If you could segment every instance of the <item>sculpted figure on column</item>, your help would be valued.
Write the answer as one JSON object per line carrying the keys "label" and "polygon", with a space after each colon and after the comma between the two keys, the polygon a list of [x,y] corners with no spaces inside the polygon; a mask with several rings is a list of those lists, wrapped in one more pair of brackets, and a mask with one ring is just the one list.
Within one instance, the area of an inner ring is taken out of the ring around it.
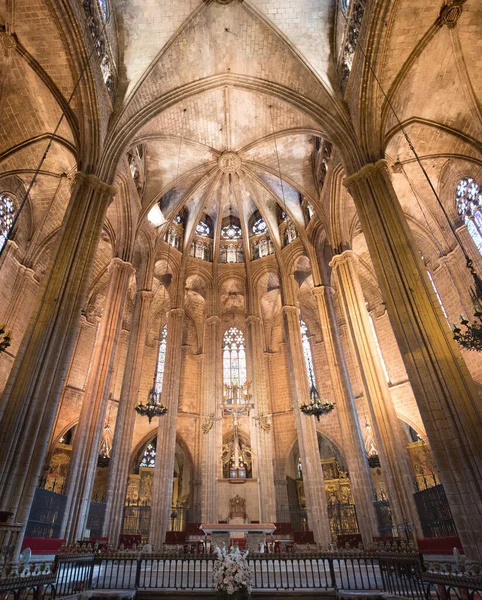
{"label": "sculpted figure on column", "polygon": [[482,446],[479,441],[482,422],[479,396],[464,361],[448,327],[428,278],[391,181],[387,161],[381,160],[376,163],[366,165],[359,171],[346,179],[345,184],[354,199],[387,310],[419,408],[459,534],[467,556],[474,560],[482,560]]}
{"label": "sculpted figure on column", "polygon": [[[38,479],[42,467],[66,372],[75,340],[106,212],[115,190],[93,175],[76,173],[72,195],[60,230],[57,251],[30,323],[19,350],[2,398],[0,413],[0,509],[13,512],[14,521],[26,524]],[[16,553],[18,553],[21,542],[20,538]]]}

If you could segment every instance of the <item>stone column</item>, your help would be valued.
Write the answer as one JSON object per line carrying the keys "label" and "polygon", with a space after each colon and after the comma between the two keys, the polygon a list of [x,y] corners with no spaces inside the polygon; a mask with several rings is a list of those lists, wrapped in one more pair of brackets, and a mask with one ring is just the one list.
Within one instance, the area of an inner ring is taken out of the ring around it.
{"label": "stone column", "polygon": [[0,510],[12,510],[14,520],[26,524],[38,479],[47,450],[47,446],[76,336],[107,208],[115,189],[94,176],[77,173],[71,198],[59,234],[58,248],[49,273],[46,277],[27,331],[22,342],[3,395],[0,411]]}
{"label": "stone column", "polygon": [[115,428],[106,489],[106,509],[103,534],[108,537],[110,542],[116,546],[122,529],[123,514],[128,482],[129,467],[136,416],[135,407],[138,402],[147,332],[149,313],[153,297],[153,291],[138,291],[136,295],[126,362],[123,379]]}
{"label": "stone column", "polygon": [[359,529],[365,546],[373,542],[373,536],[378,535],[377,519],[373,503],[374,498],[372,481],[370,476],[368,463],[354,398],[341,343],[333,300],[333,288],[321,284],[313,290],[317,303],[330,377],[336,400],[336,406],[335,410],[338,416],[350,481],[355,501]]}
{"label": "stone column", "polygon": [[413,495],[413,474],[410,466],[407,452],[401,436],[401,429],[382,368],[377,350],[375,338],[370,324],[364,296],[358,276],[356,255],[350,250],[334,257],[331,263],[338,281],[341,300],[349,334],[349,338],[359,365],[362,383],[371,421],[375,436],[388,492],[394,525],[402,524],[406,521],[413,523],[418,537],[422,535],[420,523]]}
{"label": "stone column", "polygon": [[388,313],[423,421],[458,531],[467,556],[474,560],[482,560],[482,446],[480,442],[480,432],[482,428],[481,403],[472,379],[449,329],[423,265],[390,179],[386,162],[382,160],[374,164],[366,165],[357,173],[347,178],[346,185],[354,199]]}
{"label": "stone column", "polygon": [[294,306],[284,305],[283,310],[288,338],[288,342],[292,371],[290,379],[292,385],[293,407],[303,471],[303,479],[305,496],[307,505],[308,521],[316,542],[325,545],[331,542],[331,534],[327,508],[327,502],[322,468],[320,458],[317,434],[314,417],[303,415],[300,409],[300,403],[309,402],[309,389],[302,347],[299,310]]}
{"label": "stone column", "polygon": [[168,413],[159,419],[157,439],[156,461],[153,478],[151,516],[149,542],[158,550],[162,548],[169,525],[170,516],[172,508],[173,477],[175,460],[176,433],[180,388],[182,356],[182,339],[184,310],[180,308],[174,308],[169,311],[166,355],[162,395],[162,400],[168,409]]}
{"label": "stone column", "polygon": [[69,543],[83,538],[89,512],[91,498],[105,418],[110,382],[117,343],[121,329],[123,314],[130,276],[134,271],[132,265],[114,257],[109,266],[109,285],[93,355],[78,425],[75,433],[65,493],[67,497],[64,520],[61,531],[61,537],[65,537]]}
{"label": "stone column", "polygon": [[256,425],[253,432],[256,437],[257,454],[258,460],[258,468],[260,519],[261,523],[273,523],[276,519],[274,478],[273,465],[273,454],[271,425],[268,421],[268,414],[269,410],[266,386],[266,378],[263,351],[263,334],[261,318],[254,316],[248,316],[247,321],[249,332],[248,340],[250,345],[249,357],[251,364],[255,408],[257,413]]}
{"label": "stone column", "polygon": [[212,316],[207,319],[205,331],[204,354],[204,421],[202,447],[202,503],[201,520],[205,523],[218,523],[218,493],[217,478],[222,477],[221,468],[222,421],[218,420],[219,406],[222,393],[222,382],[221,378],[222,372],[222,355],[220,335],[220,319],[216,316]]}

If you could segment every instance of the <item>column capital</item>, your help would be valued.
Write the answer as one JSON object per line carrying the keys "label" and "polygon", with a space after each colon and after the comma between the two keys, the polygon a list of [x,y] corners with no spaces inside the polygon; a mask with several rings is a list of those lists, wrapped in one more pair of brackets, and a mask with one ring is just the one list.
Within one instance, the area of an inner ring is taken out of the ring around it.
{"label": "column capital", "polygon": [[184,309],[180,307],[178,307],[170,309],[169,314],[170,315],[171,315],[174,317],[183,317],[185,313]]}
{"label": "column capital", "polygon": [[117,267],[126,271],[130,275],[134,273],[135,273],[135,269],[130,262],[125,261],[118,257],[114,257],[109,264],[108,269],[109,273],[114,267]]}
{"label": "column capital", "polygon": [[137,290],[135,294],[136,298],[141,298],[139,299],[145,300],[152,299],[154,292],[151,290]]}
{"label": "column capital", "polygon": [[206,323],[211,326],[215,325],[219,325],[221,322],[220,316],[214,315],[212,316],[211,316],[206,319]]}
{"label": "column capital", "polygon": [[330,293],[335,296],[335,291],[333,287],[329,285],[324,284],[320,284],[318,285],[317,285],[312,288],[312,292],[315,297],[318,296],[324,296],[326,292]]}
{"label": "column capital", "polygon": [[340,254],[335,255],[330,262],[329,265],[334,271],[340,266],[349,262],[357,266],[359,259],[357,255],[353,250],[349,249],[344,251]]}
{"label": "column capital", "polygon": [[283,305],[282,310],[285,314],[296,314],[298,317],[300,313],[300,312],[299,308],[295,306],[291,305]]}
{"label": "column capital", "polygon": [[96,176],[92,174],[86,174],[81,171],[77,171],[74,175],[73,182],[73,186],[78,181],[88,185],[93,189],[99,190],[112,196],[114,196],[117,192],[117,187],[114,185],[108,184],[104,182]]}
{"label": "column capital", "polygon": [[246,319],[246,323],[249,325],[259,324],[261,322],[261,318],[259,316],[253,315],[249,315]]}
{"label": "column capital", "polygon": [[360,181],[366,179],[372,175],[384,172],[390,175],[389,166],[387,159],[381,159],[374,163],[369,163],[365,165],[358,171],[346,177],[343,183],[345,187],[349,189]]}

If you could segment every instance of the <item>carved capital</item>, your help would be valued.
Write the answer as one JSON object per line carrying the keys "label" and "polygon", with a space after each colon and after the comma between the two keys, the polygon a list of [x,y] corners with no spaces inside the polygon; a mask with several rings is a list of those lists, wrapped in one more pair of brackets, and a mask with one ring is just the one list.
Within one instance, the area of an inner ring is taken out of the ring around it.
{"label": "carved capital", "polygon": [[375,163],[370,163],[363,166],[360,170],[353,174],[345,178],[343,185],[349,189],[360,181],[367,179],[374,174],[377,174],[383,171],[390,175],[389,165],[387,159],[381,159]]}
{"label": "carved capital", "polygon": [[324,296],[326,292],[330,293],[334,296],[335,292],[334,288],[328,285],[322,284],[320,284],[312,288],[312,292],[315,297],[319,295]]}
{"label": "carved capital", "polygon": [[335,255],[330,262],[329,265],[334,271],[341,265],[351,262],[357,266],[359,260],[357,254],[352,250],[346,250],[340,254]]}
{"label": "carved capital", "polygon": [[282,307],[282,311],[286,314],[296,314],[297,316],[299,315],[299,311],[298,307],[290,305],[285,305]]}
{"label": "carved capital", "polygon": [[221,320],[219,316],[214,315],[212,316],[211,316],[206,319],[206,323],[210,326],[219,325],[221,322]]}
{"label": "carved capital", "polygon": [[258,324],[261,322],[261,318],[259,316],[253,315],[251,315],[246,318],[246,324],[247,322],[248,326]]}
{"label": "carved capital", "polygon": [[168,313],[174,317],[178,317],[181,318],[184,316],[185,312],[183,308],[178,307],[176,308],[172,308]]}
{"label": "carved capital", "polygon": [[109,265],[108,270],[110,272],[115,268],[113,267],[117,267],[120,269],[126,270],[129,275],[135,273],[135,269],[130,262],[125,261],[118,257],[113,257]]}
{"label": "carved capital", "polygon": [[135,295],[137,296],[135,297],[143,300],[143,301],[147,300],[152,299],[153,295],[154,294],[152,290],[138,290]]}
{"label": "carved capital", "polygon": [[74,178],[72,183],[73,187],[78,181],[81,181],[83,185],[86,185],[93,189],[109,195],[113,197],[117,192],[117,187],[106,183],[101,180],[96,176],[92,174],[86,174],[80,171],[75,173]]}

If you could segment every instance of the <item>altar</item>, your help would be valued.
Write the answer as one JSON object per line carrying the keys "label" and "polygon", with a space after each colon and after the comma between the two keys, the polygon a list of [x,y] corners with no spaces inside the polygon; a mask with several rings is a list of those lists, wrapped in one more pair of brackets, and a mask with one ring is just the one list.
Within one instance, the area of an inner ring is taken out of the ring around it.
{"label": "altar", "polygon": [[246,539],[247,547],[250,552],[256,552],[263,551],[264,545],[266,541],[266,534],[273,534],[276,528],[274,524],[270,523],[263,524],[257,523],[220,523],[216,524],[201,524],[200,528],[206,535],[210,534],[214,545],[221,548],[224,544],[228,548],[231,540],[235,541],[238,539]]}

